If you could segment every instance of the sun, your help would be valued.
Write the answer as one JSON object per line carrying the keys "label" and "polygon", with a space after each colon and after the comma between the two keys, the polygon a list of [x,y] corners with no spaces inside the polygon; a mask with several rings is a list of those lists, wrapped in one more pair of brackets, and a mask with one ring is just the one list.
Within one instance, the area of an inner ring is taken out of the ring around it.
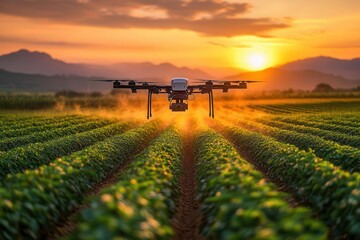
{"label": "sun", "polygon": [[248,68],[251,70],[259,70],[264,69],[267,65],[267,60],[265,55],[260,53],[253,53],[249,55],[247,59]]}
{"label": "sun", "polygon": [[234,58],[235,66],[240,69],[244,71],[260,71],[270,67],[275,66],[277,62],[277,58],[278,54],[271,49],[266,48],[256,47],[257,48],[249,49],[239,49],[234,52]]}

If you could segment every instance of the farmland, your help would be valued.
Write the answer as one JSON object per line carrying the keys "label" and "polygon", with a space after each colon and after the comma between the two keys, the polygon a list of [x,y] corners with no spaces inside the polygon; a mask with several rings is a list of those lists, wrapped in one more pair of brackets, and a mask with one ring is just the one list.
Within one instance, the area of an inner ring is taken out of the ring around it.
{"label": "farmland", "polygon": [[191,105],[188,113],[172,113],[160,103],[155,103],[154,120],[145,121],[145,112],[134,114],[139,105],[131,106],[125,111],[118,111],[112,107],[92,109],[61,109],[51,102],[51,109],[36,97],[35,102],[40,101],[39,107],[27,109],[25,103],[11,111],[11,105],[6,105],[0,115],[0,239],[7,239],[130,239],[359,239],[360,235],[360,104],[359,98],[315,99],[248,100],[241,104],[226,100],[215,103],[215,119],[207,118],[207,104]]}

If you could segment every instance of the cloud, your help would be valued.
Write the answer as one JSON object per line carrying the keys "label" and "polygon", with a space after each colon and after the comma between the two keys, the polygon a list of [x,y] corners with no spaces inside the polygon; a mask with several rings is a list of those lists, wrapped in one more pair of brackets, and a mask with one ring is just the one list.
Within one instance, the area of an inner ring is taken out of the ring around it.
{"label": "cloud", "polygon": [[339,49],[345,49],[360,48],[360,44],[359,41],[350,41],[346,42],[332,43],[320,45],[317,47],[322,48]]}
{"label": "cloud", "polygon": [[252,46],[244,44],[230,45],[217,42],[208,42],[208,44],[215,46],[216,46],[224,48],[249,48]]}
{"label": "cloud", "polygon": [[65,42],[63,41],[49,41],[35,40],[26,38],[9,36],[4,36],[0,35],[0,43],[17,43],[24,44],[39,45],[44,46],[42,45],[51,46],[71,47],[81,48],[82,47],[89,47],[89,45],[93,47],[93,45],[84,43]]}
{"label": "cloud", "polygon": [[100,1],[90,0],[0,0],[0,13],[30,18],[45,19],[60,23],[119,28],[138,28],[161,29],[177,29],[193,31],[208,36],[215,36],[230,37],[244,35],[269,36],[268,32],[272,30],[290,27],[291,21],[287,18],[281,18],[277,19],[269,18],[244,18],[243,15],[247,13],[252,6],[247,3],[236,3],[219,0],[136,0],[129,1],[113,0],[104,0]]}
{"label": "cloud", "polygon": [[50,47],[57,46],[55,47],[73,48],[77,49],[82,48],[86,49],[91,48],[114,50],[135,50],[148,51],[161,50],[168,51],[172,49],[165,45],[160,46],[156,46],[149,44],[121,44],[103,44],[84,42],[78,42],[56,41],[48,41],[38,40],[20,37],[6,36],[0,35],[0,43],[18,43],[24,45],[31,45],[48,46]]}

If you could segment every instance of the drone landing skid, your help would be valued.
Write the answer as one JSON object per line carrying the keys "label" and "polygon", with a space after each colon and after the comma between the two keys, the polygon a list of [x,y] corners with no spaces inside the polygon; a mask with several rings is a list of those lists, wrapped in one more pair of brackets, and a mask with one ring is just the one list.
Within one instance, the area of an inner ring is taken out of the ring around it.
{"label": "drone landing skid", "polygon": [[215,118],[214,117],[214,103],[213,92],[211,89],[208,93],[209,97],[209,117]]}

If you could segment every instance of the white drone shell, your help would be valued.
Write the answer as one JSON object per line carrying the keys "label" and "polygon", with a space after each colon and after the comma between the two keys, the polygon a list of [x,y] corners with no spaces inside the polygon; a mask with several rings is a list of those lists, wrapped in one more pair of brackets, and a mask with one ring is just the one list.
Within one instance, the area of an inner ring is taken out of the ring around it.
{"label": "white drone shell", "polygon": [[171,81],[171,86],[173,91],[187,91],[188,85],[188,79],[186,78],[172,78]]}

